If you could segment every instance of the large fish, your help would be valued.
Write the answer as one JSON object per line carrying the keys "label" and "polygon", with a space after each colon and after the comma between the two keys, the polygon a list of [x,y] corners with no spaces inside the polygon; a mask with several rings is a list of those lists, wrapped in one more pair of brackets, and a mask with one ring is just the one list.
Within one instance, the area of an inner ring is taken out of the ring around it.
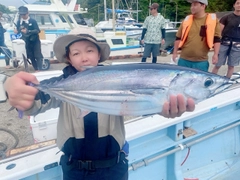
{"label": "large fish", "polygon": [[161,112],[164,102],[168,100],[170,94],[182,94],[187,98],[193,98],[196,104],[221,92],[233,84],[229,79],[218,75],[197,70],[174,65],[164,64],[141,63],[139,64],[130,64],[110,66],[102,66],[94,67],[78,73],[63,80],[49,84],[40,83],[40,85],[35,85],[39,90],[49,94],[51,96],[74,105],[83,110],[115,115],[129,115],[136,116],[148,114],[152,114]]}

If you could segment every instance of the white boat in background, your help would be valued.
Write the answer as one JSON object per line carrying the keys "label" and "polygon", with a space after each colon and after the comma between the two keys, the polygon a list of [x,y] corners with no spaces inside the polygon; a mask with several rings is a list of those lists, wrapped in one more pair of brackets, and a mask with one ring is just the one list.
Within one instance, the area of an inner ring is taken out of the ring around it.
{"label": "white boat in background", "polygon": [[[240,95],[239,97],[240,86],[231,89],[206,100],[196,105],[195,111],[186,113],[180,117],[172,119],[164,118],[158,115],[154,115],[146,117],[140,117],[129,120],[125,122],[126,132],[126,138],[130,144],[129,167],[129,180],[232,180],[239,180],[240,174],[240,111]],[[5,159],[0,160],[0,168],[1,180],[14,180],[18,179],[25,180],[62,180],[62,171],[59,162],[61,154],[55,144],[56,131],[57,113],[43,114],[33,117],[32,125],[33,129],[39,137],[42,137],[41,142],[34,145],[35,149],[29,147],[25,147],[11,150]],[[47,71],[38,73],[38,78],[59,75],[59,71],[53,72]],[[50,132],[51,136],[45,132]],[[47,142],[44,138],[49,138]]]}
{"label": "white boat in background", "polygon": [[[63,34],[66,34],[72,29],[79,26],[83,26],[87,27],[87,25],[82,15],[82,14],[87,12],[87,9],[82,9],[79,4],[76,4],[77,0],[71,0],[69,4],[68,5],[64,5],[61,0],[51,0],[51,2],[47,1],[38,1],[32,4],[27,4],[23,5],[28,8],[30,17],[34,18],[37,22],[39,26],[43,33],[39,35],[42,39],[46,39],[54,42],[57,37]],[[6,33],[5,34],[5,41],[11,44],[11,40],[18,39],[20,35],[16,35],[13,31],[15,27],[16,22],[17,22],[19,17],[18,13],[17,13],[12,24],[10,28],[8,28]]]}
{"label": "white boat in background", "polygon": [[[56,38],[64,34],[67,34],[70,30],[79,26],[87,27],[87,24],[83,18],[82,13],[86,13],[87,9],[81,8],[79,4],[76,4],[77,0],[71,0],[68,5],[63,4],[62,0],[53,0],[49,1],[39,1],[32,4],[25,4],[29,11],[29,15],[34,18],[37,22],[41,30],[40,39],[55,42]],[[88,27],[95,31],[100,40],[105,40],[109,43],[112,53],[110,56],[116,56],[129,55],[141,53],[142,49],[139,44],[139,40],[135,37],[127,38],[126,31],[116,32],[100,32],[96,31],[95,27]],[[12,45],[12,41],[21,37],[21,34],[14,34],[15,25],[18,19],[18,15],[17,13],[12,24],[8,24],[4,27],[7,27],[7,31],[5,34],[5,40],[6,44],[12,51],[16,51]],[[0,59],[4,59],[4,55],[0,55]],[[5,64],[4,63],[0,63],[1,66]]]}
{"label": "white boat in background", "polygon": [[[40,39],[54,42],[56,38],[64,34],[66,34],[72,29],[79,26],[87,27],[87,24],[83,18],[82,13],[86,13],[88,9],[84,9],[78,4],[76,4],[77,0],[71,0],[68,5],[63,4],[62,0],[53,0],[49,1],[48,0],[44,1],[38,1],[33,4],[24,4],[29,10],[30,16],[34,18],[37,22],[41,30]],[[111,52],[110,56],[113,57],[117,56],[119,57],[123,57],[135,55],[141,55],[144,47],[139,44],[140,37],[142,32],[142,28],[137,26],[131,25],[123,25],[114,31],[108,30],[104,31],[99,27],[88,27],[95,31],[99,40],[106,40],[110,46]],[[13,40],[21,38],[21,34],[16,35],[14,32],[15,25],[18,19],[18,14],[16,14],[13,23],[6,25],[7,31],[5,34],[5,41],[8,47],[14,52],[17,49],[13,49]],[[166,38],[166,42],[165,47],[174,42],[175,34],[177,30],[173,26],[171,22],[167,22]],[[111,24],[111,20],[107,21],[108,25],[101,22],[99,24],[103,23],[103,27],[107,28]],[[4,55],[0,55],[0,59],[4,59]],[[2,62],[0,66],[4,66],[6,65]]]}

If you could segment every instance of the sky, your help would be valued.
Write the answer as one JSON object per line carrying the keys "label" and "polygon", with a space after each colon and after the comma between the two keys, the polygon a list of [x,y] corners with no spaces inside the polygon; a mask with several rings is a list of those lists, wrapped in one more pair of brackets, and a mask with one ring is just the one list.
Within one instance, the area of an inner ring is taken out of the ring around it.
{"label": "sky", "polygon": [[[22,5],[24,5],[23,1],[21,0],[0,0],[0,4],[1,4],[8,7],[9,6],[15,6],[17,8]],[[26,2],[31,3],[35,2],[37,0],[25,0]]]}

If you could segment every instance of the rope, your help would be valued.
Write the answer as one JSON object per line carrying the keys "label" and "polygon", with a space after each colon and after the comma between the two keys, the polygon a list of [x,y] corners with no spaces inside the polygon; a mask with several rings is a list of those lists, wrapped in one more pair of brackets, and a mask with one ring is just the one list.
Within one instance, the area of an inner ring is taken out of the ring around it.
{"label": "rope", "polygon": [[[3,131],[11,135],[12,135],[15,140],[15,142],[11,148],[9,149],[13,149],[16,148],[19,142],[19,138],[18,137],[15,133],[8,129],[4,128],[0,128],[0,131]],[[0,157],[4,158],[5,157],[6,157],[5,153],[7,149],[8,148],[6,144],[2,142],[0,142]]]}

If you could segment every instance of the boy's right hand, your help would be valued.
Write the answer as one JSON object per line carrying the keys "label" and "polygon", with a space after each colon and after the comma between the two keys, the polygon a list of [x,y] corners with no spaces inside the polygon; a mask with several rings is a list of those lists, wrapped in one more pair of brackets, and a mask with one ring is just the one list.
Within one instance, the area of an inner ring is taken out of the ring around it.
{"label": "boy's right hand", "polygon": [[11,105],[19,110],[25,111],[31,107],[34,101],[35,97],[38,92],[38,90],[34,87],[27,85],[28,82],[33,82],[31,83],[37,84],[39,83],[35,76],[29,73],[24,72],[20,72],[7,79],[4,84],[4,88],[8,95],[8,99],[10,104]]}
{"label": "boy's right hand", "polygon": [[176,60],[178,56],[177,54],[172,54],[172,59],[176,64]]}

